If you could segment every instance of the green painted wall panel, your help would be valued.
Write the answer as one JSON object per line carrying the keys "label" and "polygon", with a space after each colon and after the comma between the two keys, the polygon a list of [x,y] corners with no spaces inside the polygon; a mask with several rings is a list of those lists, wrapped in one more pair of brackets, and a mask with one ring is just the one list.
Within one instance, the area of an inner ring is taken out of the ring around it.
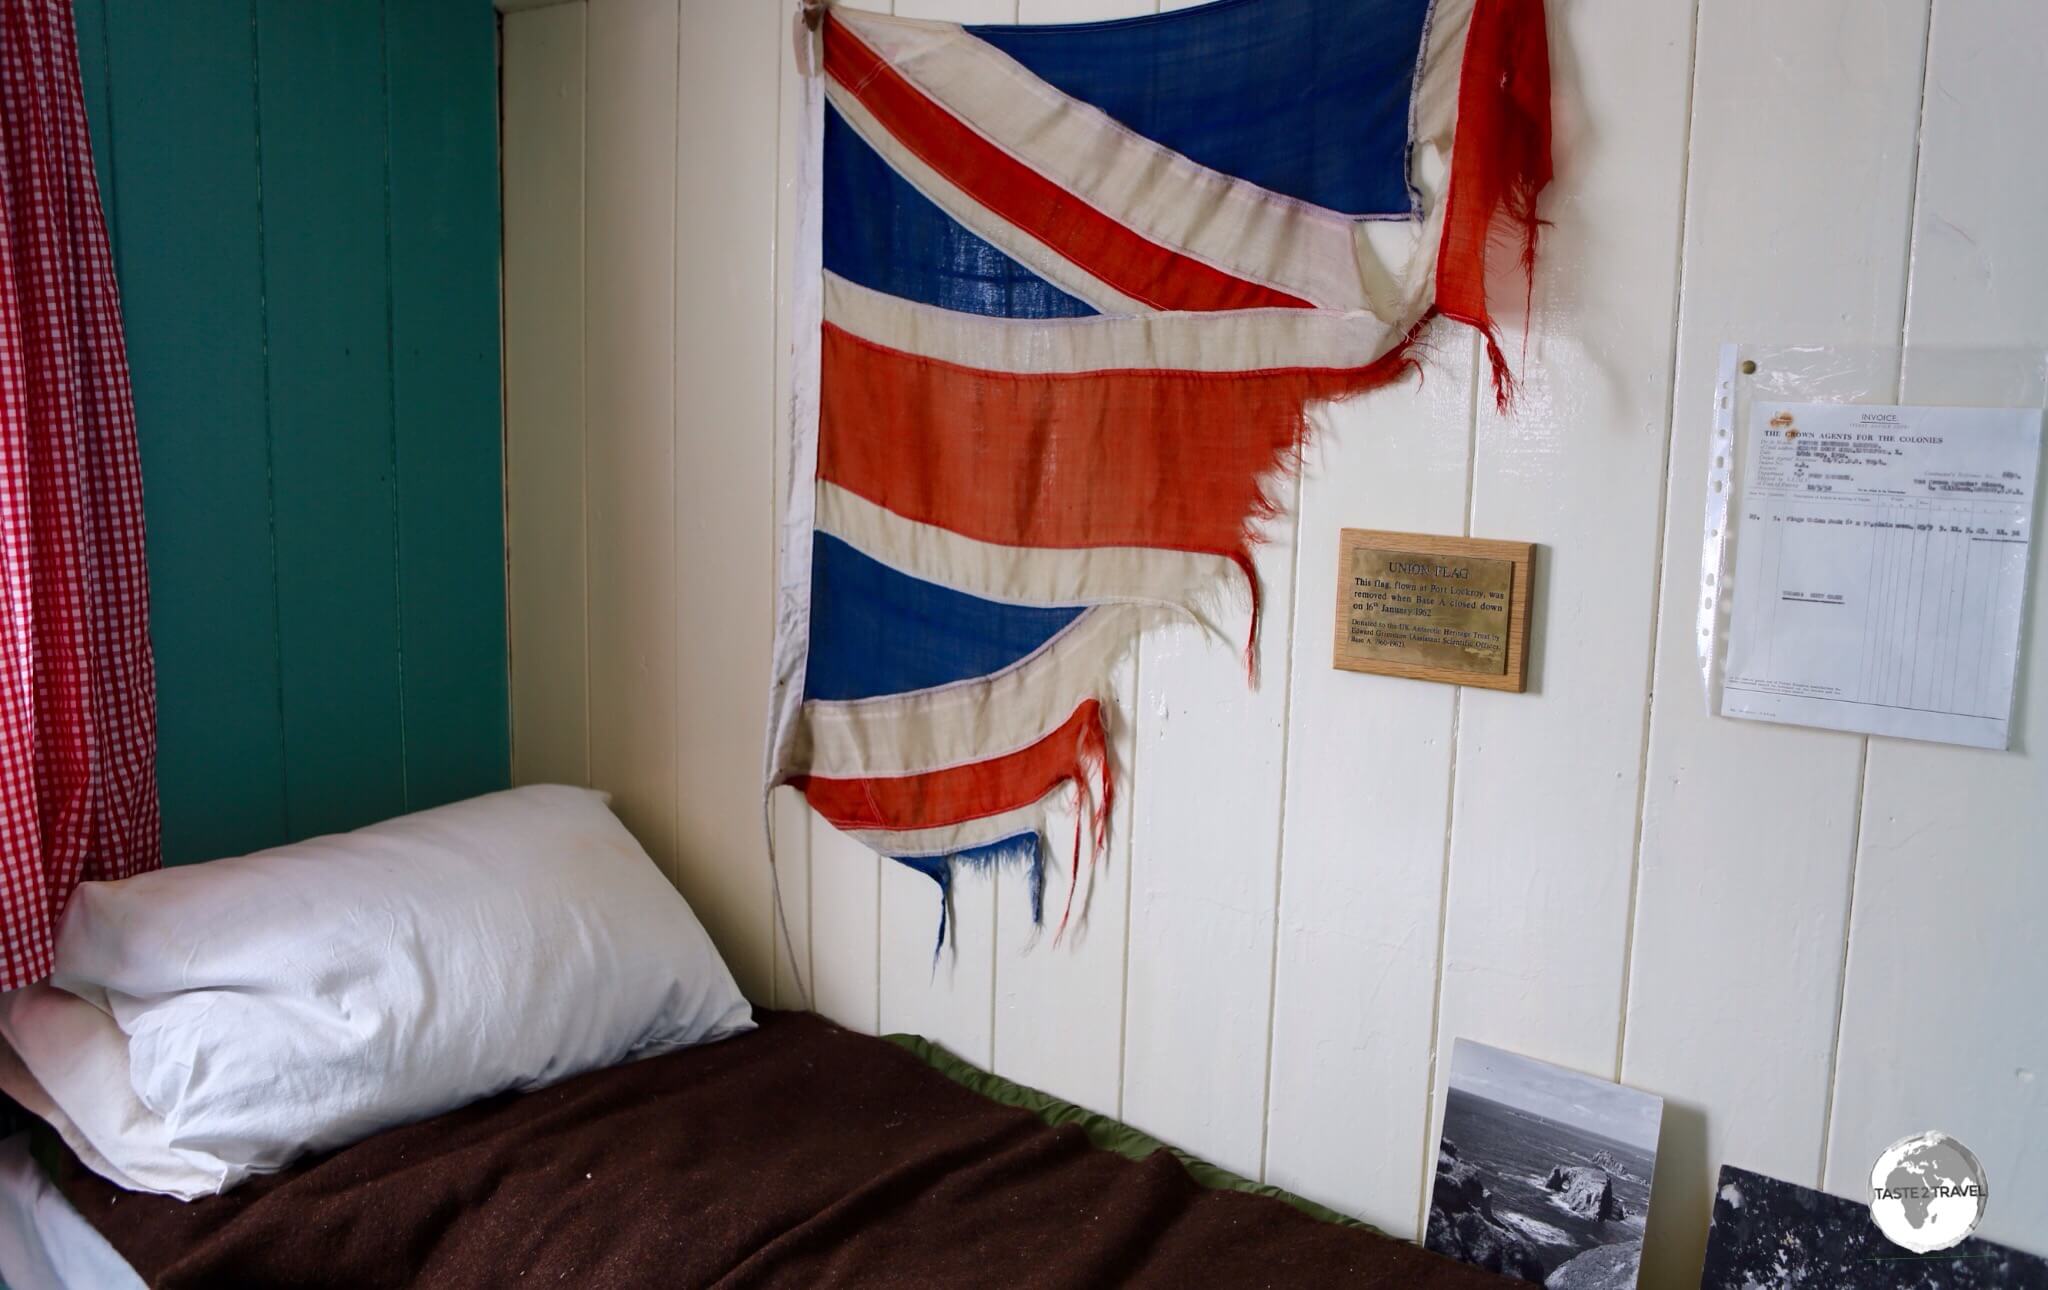
{"label": "green painted wall panel", "polygon": [[257,80],[261,126],[271,434],[289,827],[295,835],[328,832],[405,808],[402,738],[389,279],[385,209],[385,108],[381,8],[374,0],[257,0]]}
{"label": "green painted wall panel", "polygon": [[175,863],[240,852],[503,786],[508,778],[498,354],[495,26],[489,0],[360,0],[312,5],[291,0],[75,0],[89,113],[120,278],[142,449],[159,688],[159,761],[167,860]]}
{"label": "green painted wall panel", "polygon": [[112,164],[120,283],[140,435],[158,676],[159,770],[167,858],[178,862],[240,852],[281,839],[286,826],[266,384],[264,282],[251,18],[247,0],[182,0],[174,6],[112,1],[107,12],[108,85]]}
{"label": "green painted wall panel", "polygon": [[[509,759],[504,717],[509,704],[505,656],[505,604],[498,315],[499,287],[495,17],[489,5],[466,0],[412,0],[387,10],[386,63],[389,89],[392,324],[398,472],[399,598],[404,646],[403,692],[408,802],[415,809],[502,787]],[[500,736],[488,749],[480,743],[486,730]]]}

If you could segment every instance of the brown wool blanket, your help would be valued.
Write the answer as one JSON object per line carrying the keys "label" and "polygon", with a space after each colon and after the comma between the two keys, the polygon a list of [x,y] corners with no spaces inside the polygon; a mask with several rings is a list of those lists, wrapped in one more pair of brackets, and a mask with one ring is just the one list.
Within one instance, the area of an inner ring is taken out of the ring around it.
{"label": "brown wool blanket", "polygon": [[763,1013],[754,1034],[579,1077],[540,1092],[499,1097],[373,1138],[197,1203],[124,1192],[67,1160],[59,1173],[67,1196],[151,1285],[164,1287],[631,1286],[1369,1287],[1434,1290],[1514,1284],[1367,1230],[1322,1222],[1272,1197],[1203,1188],[1165,1151],[1138,1161],[1095,1148],[1077,1126],[1051,1127],[1029,1112],[983,1099],[896,1046],[806,1015]]}

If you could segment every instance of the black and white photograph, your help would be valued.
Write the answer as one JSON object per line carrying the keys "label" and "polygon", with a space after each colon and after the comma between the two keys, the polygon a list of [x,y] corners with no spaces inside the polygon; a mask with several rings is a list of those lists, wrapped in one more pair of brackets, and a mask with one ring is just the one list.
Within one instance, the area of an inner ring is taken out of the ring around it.
{"label": "black and white photograph", "polygon": [[1461,1038],[1455,1045],[1426,1231],[1426,1245],[1439,1253],[1555,1290],[1626,1290],[1637,1282],[1662,1115],[1660,1097]]}

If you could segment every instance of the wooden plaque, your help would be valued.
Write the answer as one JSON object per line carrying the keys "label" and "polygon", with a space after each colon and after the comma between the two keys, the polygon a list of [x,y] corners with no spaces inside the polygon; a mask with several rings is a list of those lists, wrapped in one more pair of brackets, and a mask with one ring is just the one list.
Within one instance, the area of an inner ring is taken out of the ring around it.
{"label": "wooden plaque", "polygon": [[1520,692],[1525,688],[1528,639],[1528,603],[1534,544],[1365,530],[1345,529],[1340,536],[1334,666],[1342,669]]}

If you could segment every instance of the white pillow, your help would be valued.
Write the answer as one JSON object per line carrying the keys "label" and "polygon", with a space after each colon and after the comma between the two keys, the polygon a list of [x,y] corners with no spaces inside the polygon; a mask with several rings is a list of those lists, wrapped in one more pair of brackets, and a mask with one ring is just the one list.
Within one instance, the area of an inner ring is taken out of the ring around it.
{"label": "white pillow", "polygon": [[751,1029],[749,1007],[689,907],[592,790],[540,785],[517,789],[251,855],[79,887],[65,911],[51,983],[0,995],[0,1032],[20,1062],[0,1061],[0,1088],[47,1117],[88,1165],[122,1186],[190,1199],[229,1189],[248,1175],[503,1091],[533,1089],[585,1071]]}

